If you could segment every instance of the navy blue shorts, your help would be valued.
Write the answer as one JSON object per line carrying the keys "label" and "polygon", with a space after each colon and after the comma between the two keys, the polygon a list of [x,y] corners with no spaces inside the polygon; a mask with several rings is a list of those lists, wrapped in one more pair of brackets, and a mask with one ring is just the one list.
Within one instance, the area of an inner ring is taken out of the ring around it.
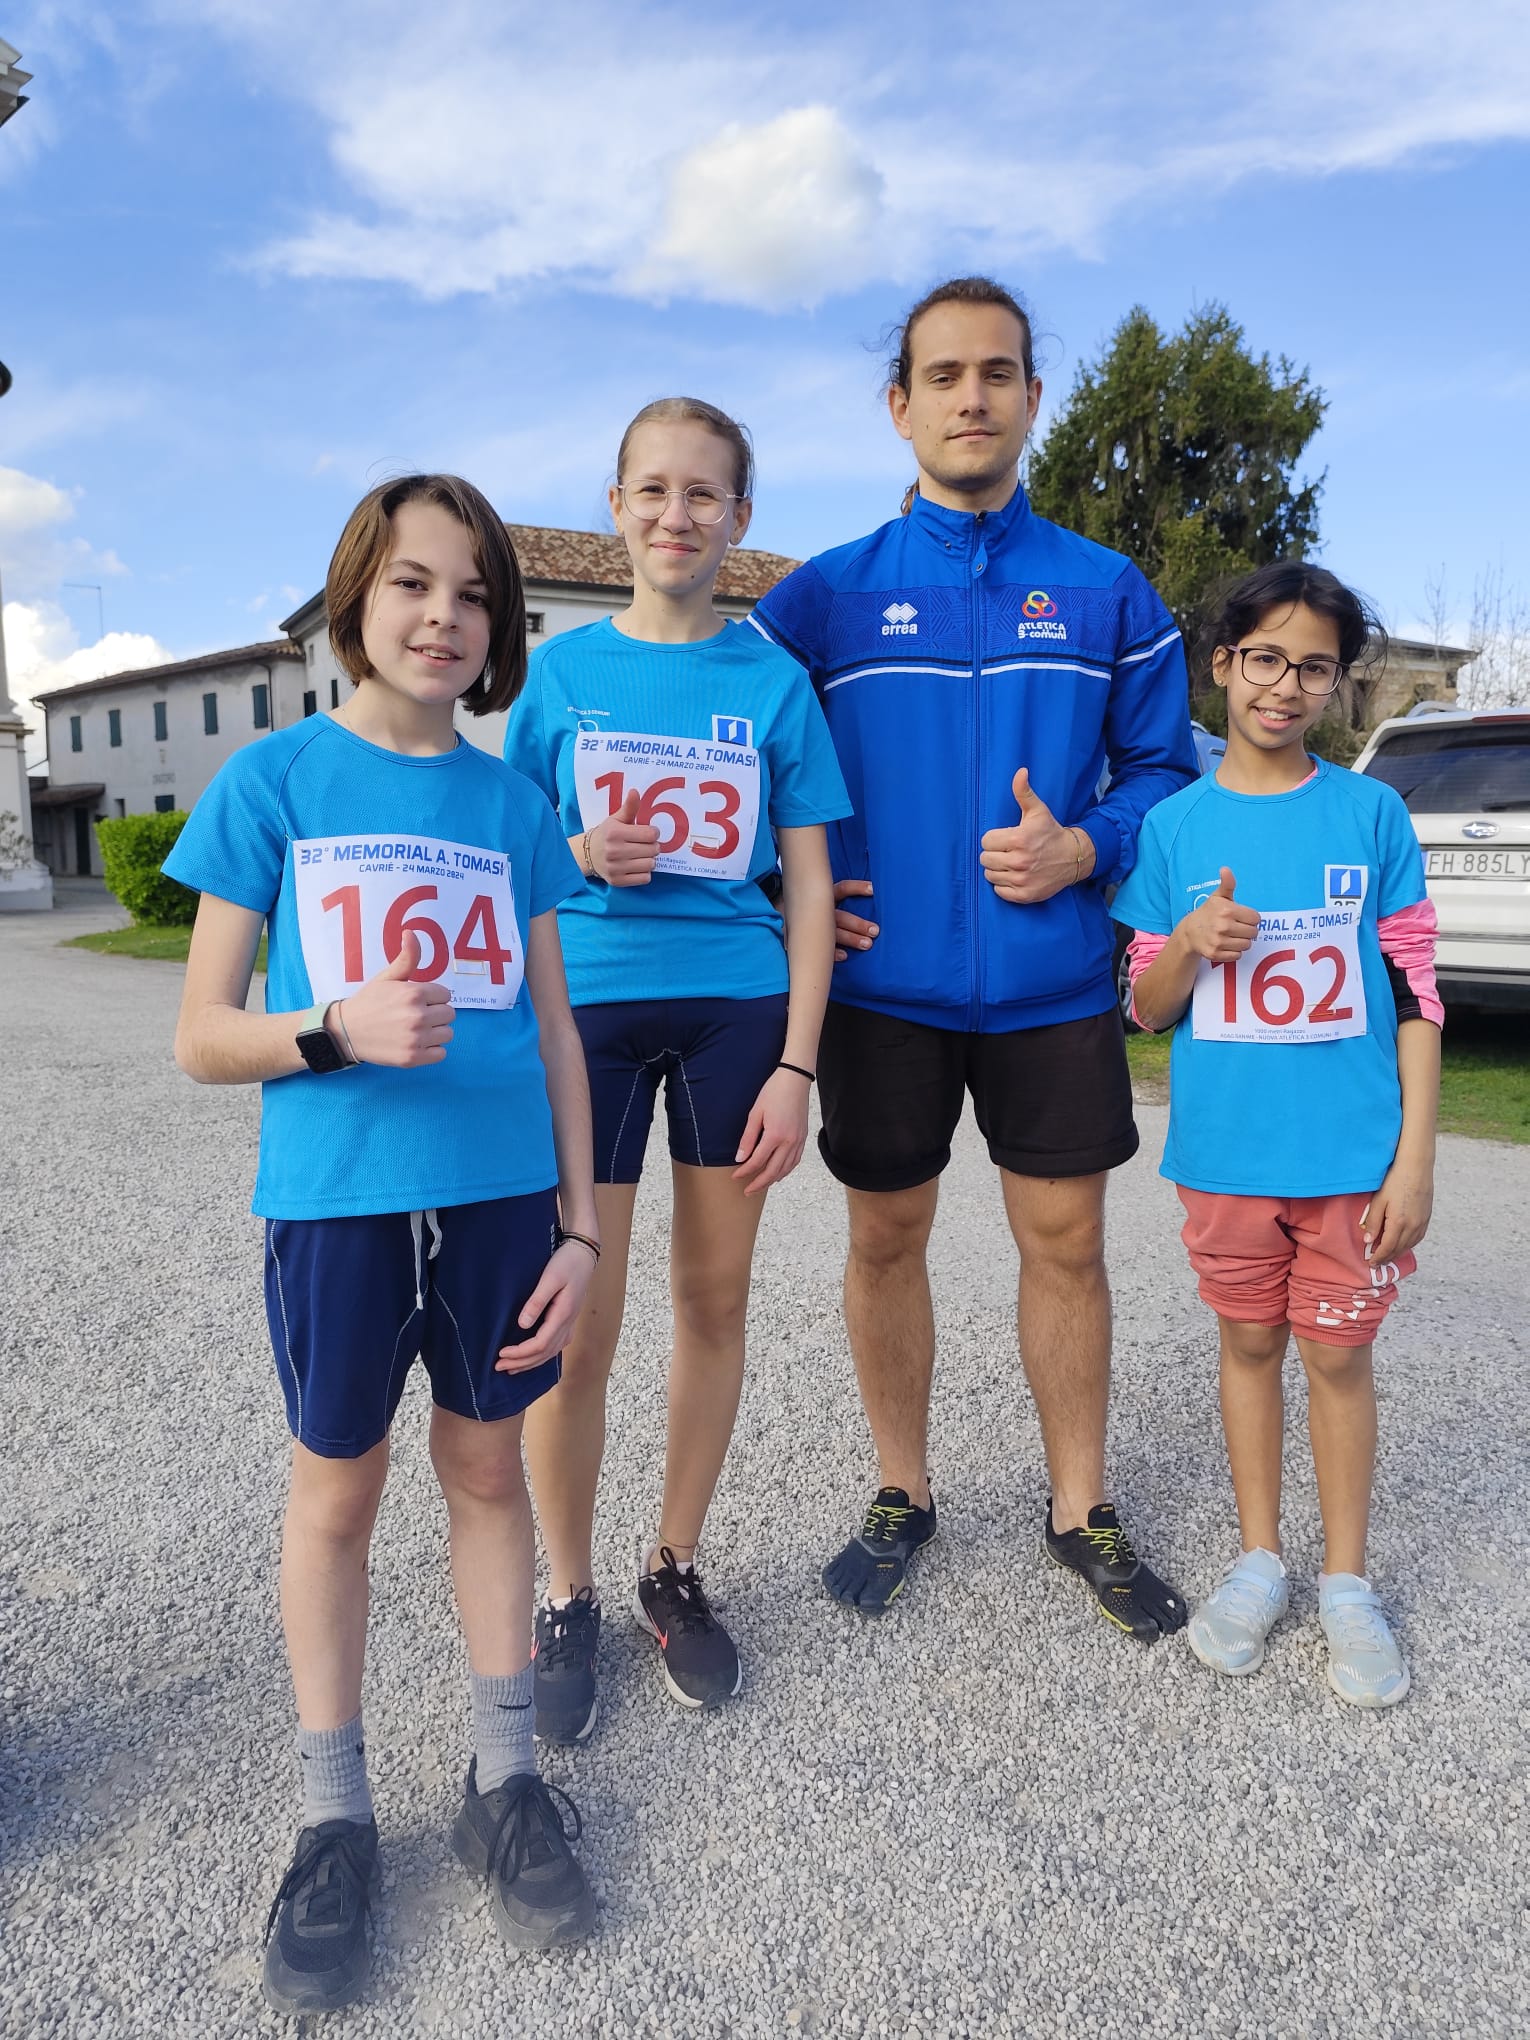
{"label": "navy blue shorts", "polygon": [[426,1211],[309,1220],[272,1219],[266,1225],[265,1291],[269,1326],[292,1436],[316,1455],[358,1458],[386,1437],[415,1357],[424,1361],[436,1405],[465,1418],[489,1422],[517,1415],[559,1381],[561,1365],[558,1355],[526,1372],[496,1372],[499,1349],[527,1337],[516,1321],[555,1247],[557,1207],[554,1189]]}
{"label": "navy blue shorts", "polygon": [[589,1074],[594,1128],[595,1181],[606,1184],[638,1182],[660,1080],[664,1081],[670,1152],[675,1161],[705,1167],[736,1166],[738,1146],[757,1096],[780,1059],[785,1041],[787,998],[782,994],[752,999],[692,999],[583,1005],[574,1009]]}

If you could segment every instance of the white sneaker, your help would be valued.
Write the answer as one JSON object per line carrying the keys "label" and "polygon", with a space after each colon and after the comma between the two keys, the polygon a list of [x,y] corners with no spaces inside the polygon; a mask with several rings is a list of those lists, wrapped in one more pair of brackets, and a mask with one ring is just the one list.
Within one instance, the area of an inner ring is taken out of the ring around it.
{"label": "white sneaker", "polygon": [[1410,1673],[1369,1581],[1356,1575],[1336,1574],[1319,1577],[1319,1619],[1329,1647],[1328,1681],[1341,1698],[1356,1706],[1376,1709],[1402,1701],[1410,1689]]}
{"label": "white sneaker", "polygon": [[1225,1675],[1240,1676],[1256,1672],[1265,1657],[1265,1638],[1288,1606],[1289,1594],[1285,1569],[1278,1556],[1262,1548],[1242,1553],[1189,1622],[1188,1640],[1195,1655],[1210,1668]]}

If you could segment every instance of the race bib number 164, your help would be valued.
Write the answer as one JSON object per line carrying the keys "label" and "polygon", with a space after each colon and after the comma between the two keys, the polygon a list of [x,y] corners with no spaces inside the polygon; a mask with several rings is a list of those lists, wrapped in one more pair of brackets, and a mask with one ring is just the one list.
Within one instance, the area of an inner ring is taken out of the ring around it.
{"label": "race bib number 164", "polygon": [[300,940],[315,1002],[327,1003],[353,993],[398,957],[407,933],[414,933],[421,949],[414,981],[443,983],[457,1008],[501,1010],[514,1006],[523,978],[510,862],[505,853],[433,838],[377,835],[294,840],[293,857]]}

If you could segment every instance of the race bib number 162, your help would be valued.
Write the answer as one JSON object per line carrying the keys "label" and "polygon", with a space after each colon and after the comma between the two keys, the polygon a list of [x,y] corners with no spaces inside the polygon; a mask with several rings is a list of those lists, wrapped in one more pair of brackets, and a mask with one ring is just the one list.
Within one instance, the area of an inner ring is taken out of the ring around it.
{"label": "race bib number 162", "polygon": [[443,983],[457,1008],[501,1010],[514,1006],[524,976],[509,858],[502,852],[438,839],[380,835],[294,840],[293,856],[300,939],[315,1002],[327,1003],[353,993],[397,958],[407,933],[414,933],[421,950],[414,981]]}
{"label": "race bib number 162", "polygon": [[1367,1027],[1365,991],[1358,949],[1359,908],[1346,907],[1261,914],[1259,929],[1249,949],[1235,963],[1201,963],[1192,994],[1192,1028],[1194,1038],[1257,1043],[1282,1042],[1308,1044],[1363,1035]]}

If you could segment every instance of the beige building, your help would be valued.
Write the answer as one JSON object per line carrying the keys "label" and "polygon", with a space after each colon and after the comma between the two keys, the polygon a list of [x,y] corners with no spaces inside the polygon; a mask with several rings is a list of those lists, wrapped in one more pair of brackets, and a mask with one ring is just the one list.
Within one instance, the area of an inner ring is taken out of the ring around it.
{"label": "beige building", "polygon": [[100,850],[92,824],[102,818],[190,807],[228,755],[266,730],[296,721],[305,711],[301,649],[285,638],[88,681],[35,696],[47,722],[48,776],[31,790],[35,852],[55,875],[101,873]]}
{"label": "beige building", "polygon": [[1393,637],[1389,639],[1385,666],[1366,696],[1363,725],[1368,728],[1390,716],[1403,715],[1418,702],[1428,700],[1456,706],[1459,671],[1477,656],[1476,650]]}

